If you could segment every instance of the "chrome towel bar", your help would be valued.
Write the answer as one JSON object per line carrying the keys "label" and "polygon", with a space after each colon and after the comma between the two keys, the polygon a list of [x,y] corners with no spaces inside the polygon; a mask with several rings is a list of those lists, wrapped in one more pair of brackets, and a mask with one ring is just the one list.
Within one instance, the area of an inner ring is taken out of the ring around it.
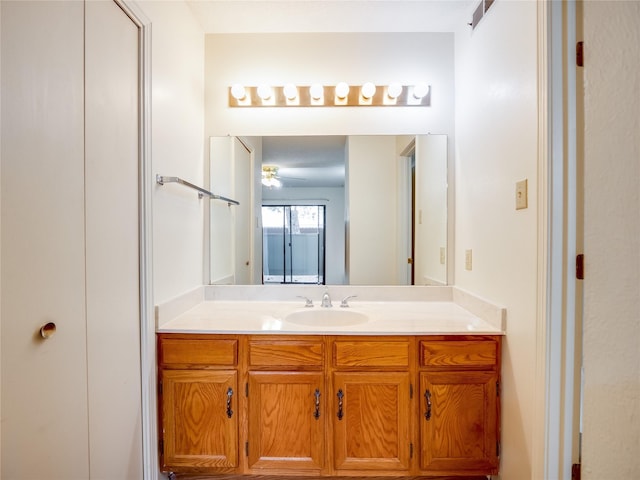
{"label": "chrome towel bar", "polygon": [[193,184],[178,177],[172,176],[166,176],[156,175],[156,181],[159,185],[163,185],[166,183],[178,183],[193,189],[197,191],[199,198],[203,198],[205,196],[211,199],[221,200],[226,202],[230,205],[239,205],[239,202],[220,195],[215,194]]}

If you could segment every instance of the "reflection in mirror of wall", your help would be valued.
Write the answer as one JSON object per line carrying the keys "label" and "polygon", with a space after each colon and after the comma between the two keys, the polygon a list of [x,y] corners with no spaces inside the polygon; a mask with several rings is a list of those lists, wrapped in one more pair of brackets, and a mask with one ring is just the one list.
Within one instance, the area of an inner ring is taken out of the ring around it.
{"label": "reflection in mirror of wall", "polygon": [[[273,275],[264,276],[263,267],[264,256],[262,206],[322,206],[325,217],[322,242],[309,242],[308,232],[291,222],[283,222],[282,254],[272,247],[267,252],[270,267],[292,272],[304,272],[306,266],[324,265],[322,276],[282,274],[283,283],[319,283],[365,285],[447,285],[447,135],[376,135],[370,136],[217,137],[210,138],[210,186],[223,194],[243,199],[240,206],[233,209],[212,203],[210,209],[210,284],[260,284],[273,282]],[[262,182],[264,165],[270,181]],[[297,245],[305,245],[304,251],[294,249]],[[304,241],[294,235],[308,235]]]}

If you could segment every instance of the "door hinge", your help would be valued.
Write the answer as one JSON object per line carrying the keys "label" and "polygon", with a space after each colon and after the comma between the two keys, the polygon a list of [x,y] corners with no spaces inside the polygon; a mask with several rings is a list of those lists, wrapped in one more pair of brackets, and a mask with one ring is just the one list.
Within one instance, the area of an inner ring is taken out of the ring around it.
{"label": "door hinge", "polygon": [[584,280],[584,254],[578,254],[576,257],[576,279]]}
{"label": "door hinge", "polygon": [[163,439],[159,439],[159,451],[161,455],[164,455],[164,443]]}
{"label": "door hinge", "polygon": [[583,41],[579,41],[576,45],[576,65],[580,67],[584,67],[584,48]]}
{"label": "door hinge", "polygon": [[410,458],[414,458],[413,457],[414,446],[413,443],[410,443]]}
{"label": "door hinge", "polygon": [[573,464],[572,466],[572,470],[571,479],[574,480],[581,480],[581,464],[577,463],[579,464]]}
{"label": "door hinge", "polygon": [[498,440],[496,443],[496,456],[499,457],[500,455],[500,443]]}
{"label": "door hinge", "polygon": [[158,384],[158,394],[161,395],[163,394],[163,385],[161,380]]}
{"label": "door hinge", "polygon": [[500,395],[500,383],[498,380],[496,383],[496,396],[499,397]]}
{"label": "door hinge", "polygon": [[245,456],[248,457],[249,455],[249,443],[247,442],[245,442]]}

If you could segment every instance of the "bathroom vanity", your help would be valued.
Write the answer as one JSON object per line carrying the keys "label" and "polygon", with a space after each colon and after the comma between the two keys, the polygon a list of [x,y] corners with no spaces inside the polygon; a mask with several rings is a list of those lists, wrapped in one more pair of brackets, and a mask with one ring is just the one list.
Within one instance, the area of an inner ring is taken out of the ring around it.
{"label": "bathroom vanity", "polygon": [[[307,309],[290,302],[206,302],[157,329],[161,467],[163,471],[215,474],[298,476],[401,476],[496,475],[499,466],[501,330],[450,302],[366,302],[347,308]],[[326,327],[319,319],[325,315]]]}

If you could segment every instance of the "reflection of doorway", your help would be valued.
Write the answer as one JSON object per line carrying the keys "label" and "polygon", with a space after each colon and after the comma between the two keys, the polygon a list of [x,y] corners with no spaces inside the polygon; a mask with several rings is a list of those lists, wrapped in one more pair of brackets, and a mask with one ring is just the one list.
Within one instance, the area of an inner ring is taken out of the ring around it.
{"label": "reflection of doorway", "polygon": [[416,229],[416,207],[415,190],[416,186],[415,177],[416,174],[415,147],[411,152],[409,159],[410,167],[410,186],[408,189],[408,194],[410,197],[410,220],[411,226],[409,252],[410,250],[410,256],[408,260],[410,275],[410,285],[415,285],[415,270],[414,266],[415,262],[415,251]]}
{"label": "reflection of doorway", "polygon": [[397,237],[398,241],[397,265],[398,271],[397,285],[415,285],[414,273],[415,268],[415,238],[416,220],[415,185],[416,181],[415,140],[412,140],[399,156],[398,171],[398,233]]}
{"label": "reflection of doorway", "polygon": [[325,206],[319,205],[289,205],[285,206],[262,206],[263,241],[263,283],[290,283],[325,284]]}

